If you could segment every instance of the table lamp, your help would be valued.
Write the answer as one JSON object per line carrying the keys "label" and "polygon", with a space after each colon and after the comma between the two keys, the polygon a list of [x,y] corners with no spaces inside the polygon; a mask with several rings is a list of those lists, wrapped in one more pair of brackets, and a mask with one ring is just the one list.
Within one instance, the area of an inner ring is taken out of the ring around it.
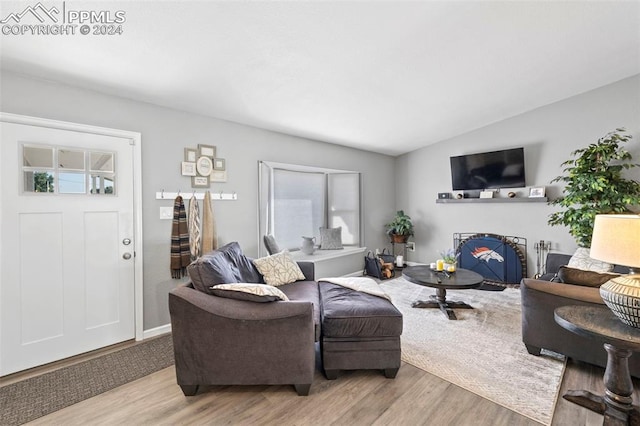
{"label": "table lamp", "polygon": [[600,287],[600,295],[606,304],[623,323],[640,328],[640,276],[633,268],[640,268],[640,216],[632,214],[604,214],[596,216],[594,224],[590,254],[592,258],[617,265],[628,266],[631,274],[616,277],[607,282]]}

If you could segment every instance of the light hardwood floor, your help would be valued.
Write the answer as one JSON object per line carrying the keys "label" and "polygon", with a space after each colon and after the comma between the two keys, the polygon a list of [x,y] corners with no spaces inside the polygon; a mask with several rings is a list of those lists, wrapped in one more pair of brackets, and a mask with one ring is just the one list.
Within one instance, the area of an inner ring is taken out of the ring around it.
{"label": "light hardwood floor", "polygon": [[[214,386],[201,389],[196,396],[186,398],[176,384],[174,368],[170,367],[115,389],[31,422],[35,425],[150,425],[198,424],[350,425],[541,425],[536,422],[404,362],[395,380],[387,379],[378,371],[361,371],[345,372],[335,381],[327,381],[318,370],[309,397],[298,397],[292,386]],[[561,388],[561,394],[570,389],[586,389],[601,394],[604,388],[602,382],[603,369],[569,360]],[[557,403],[552,425],[602,425],[602,417],[561,399]],[[634,400],[639,401],[640,391],[635,390]],[[640,382],[634,380],[634,385],[638,390]]]}

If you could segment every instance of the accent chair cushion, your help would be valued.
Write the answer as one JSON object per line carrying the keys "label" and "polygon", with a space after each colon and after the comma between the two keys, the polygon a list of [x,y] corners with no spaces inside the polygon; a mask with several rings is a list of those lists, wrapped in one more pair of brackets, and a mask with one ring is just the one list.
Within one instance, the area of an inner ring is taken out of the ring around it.
{"label": "accent chair cushion", "polygon": [[597,272],[571,268],[567,266],[561,266],[557,275],[561,282],[583,286],[594,287],[598,287],[615,277],[619,276],[619,274],[599,273]]}
{"label": "accent chair cushion", "polygon": [[288,297],[280,290],[270,285],[250,283],[233,283],[231,284],[221,284],[210,287],[211,292],[216,296],[238,300],[257,302],[264,303],[264,302],[283,301],[289,301]]}
{"label": "accent chair cushion", "polygon": [[304,280],[305,277],[300,268],[292,258],[289,252],[286,249],[281,252],[276,254],[254,260],[253,262],[263,277],[265,283],[273,286],[277,286],[294,282],[300,280]]}
{"label": "accent chair cushion", "polygon": [[319,227],[320,235],[320,249],[324,250],[328,250],[343,249],[342,238],[341,239],[342,232],[342,227],[333,228],[329,228]]}

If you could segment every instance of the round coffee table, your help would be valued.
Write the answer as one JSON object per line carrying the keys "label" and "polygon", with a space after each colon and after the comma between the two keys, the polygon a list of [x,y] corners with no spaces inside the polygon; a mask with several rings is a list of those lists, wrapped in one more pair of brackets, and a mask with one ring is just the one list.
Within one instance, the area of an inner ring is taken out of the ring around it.
{"label": "round coffee table", "polygon": [[431,287],[436,289],[436,294],[431,296],[429,301],[416,301],[411,306],[415,308],[439,308],[449,320],[458,320],[453,309],[473,309],[473,307],[461,301],[450,301],[446,299],[446,289],[460,290],[476,288],[480,286],[484,279],[481,275],[472,271],[460,268],[453,273],[448,273],[444,271],[437,271],[433,270],[427,265],[404,267],[403,276],[410,282],[423,286]]}

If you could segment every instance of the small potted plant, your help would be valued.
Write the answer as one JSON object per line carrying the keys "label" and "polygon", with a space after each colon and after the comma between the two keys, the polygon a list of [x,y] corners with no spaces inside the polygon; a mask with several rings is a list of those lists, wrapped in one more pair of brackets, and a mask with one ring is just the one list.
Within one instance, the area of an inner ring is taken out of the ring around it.
{"label": "small potted plant", "polygon": [[391,237],[391,241],[395,243],[406,243],[409,237],[414,235],[413,226],[410,216],[406,215],[403,210],[399,210],[396,214],[395,218],[389,223],[385,225],[387,230],[387,234]]}
{"label": "small potted plant", "polygon": [[457,262],[458,254],[456,254],[455,250],[451,248],[440,252],[440,256],[444,263],[444,270],[451,272],[455,271]]}

